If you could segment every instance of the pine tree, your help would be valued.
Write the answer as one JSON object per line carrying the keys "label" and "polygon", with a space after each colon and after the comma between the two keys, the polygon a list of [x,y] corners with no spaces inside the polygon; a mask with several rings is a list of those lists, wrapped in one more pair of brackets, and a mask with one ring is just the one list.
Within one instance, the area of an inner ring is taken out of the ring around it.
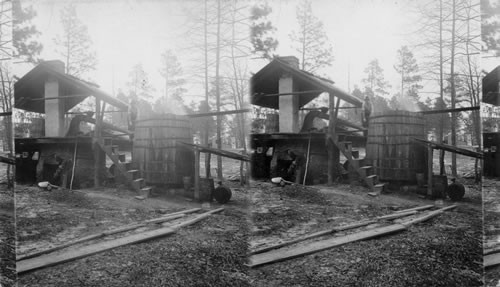
{"label": "pine tree", "polygon": [[250,18],[251,22],[250,33],[250,40],[253,48],[252,53],[259,55],[264,58],[269,59],[273,58],[273,53],[278,45],[278,41],[274,38],[272,34],[276,29],[273,25],[266,17],[272,12],[272,8],[266,3],[260,4],[255,4],[251,9],[251,14]]}
{"label": "pine tree", "polygon": [[13,58],[22,59],[31,63],[35,63],[39,61],[38,57],[43,47],[41,43],[40,43],[33,39],[40,34],[37,28],[30,22],[36,15],[36,13],[31,6],[22,8],[20,0],[14,0],[12,3],[12,11],[13,25],[12,44],[14,48]]}
{"label": "pine tree", "polygon": [[401,76],[401,96],[405,96],[405,93],[416,100],[418,100],[418,90],[423,87],[418,83],[421,81],[421,77],[418,72],[419,72],[419,68],[415,58],[413,54],[407,46],[402,46],[397,52],[397,63],[394,68]]}
{"label": "pine tree", "polygon": [[184,103],[182,95],[186,92],[184,85],[186,81],[183,75],[183,70],[181,65],[178,60],[177,56],[170,50],[166,50],[161,56],[162,67],[160,71],[161,76],[165,79],[165,93],[161,98],[157,99],[155,107],[156,107],[158,111],[176,113],[174,112],[186,111],[186,103]]}
{"label": "pine tree", "polygon": [[129,95],[136,96],[138,100],[144,100],[150,103],[153,99],[153,94],[152,94],[154,90],[149,81],[149,78],[147,74],[144,70],[142,64],[135,64],[129,74],[129,80],[127,83],[129,90]]}
{"label": "pine tree", "polygon": [[390,86],[388,82],[384,79],[383,69],[381,68],[377,59],[373,59],[364,70],[366,74],[366,78],[361,81],[365,84],[365,88],[376,94],[383,95],[389,94],[387,90]]}
{"label": "pine tree", "polygon": [[302,70],[313,73],[322,68],[331,65],[333,61],[332,48],[324,29],[323,23],[316,17],[312,14],[311,0],[303,0],[297,8],[296,15],[299,27],[297,31],[292,32],[290,38],[294,43],[295,50],[299,53],[299,57]]}
{"label": "pine tree", "polygon": [[66,67],[66,73],[78,77],[85,76],[87,72],[94,70],[97,64],[96,53],[91,48],[92,42],[88,33],[87,27],[77,18],[76,8],[72,3],[67,6],[65,6],[61,12],[61,22],[63,29],[63,34],[57,36],[54,40],[55,44],[59,46],[58,52],[64,59]]}

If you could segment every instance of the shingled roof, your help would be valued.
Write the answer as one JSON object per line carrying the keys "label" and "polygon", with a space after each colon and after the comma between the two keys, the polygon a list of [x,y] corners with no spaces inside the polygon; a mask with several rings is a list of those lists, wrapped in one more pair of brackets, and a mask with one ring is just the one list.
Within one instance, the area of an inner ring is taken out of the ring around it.
{"label": "shingled roof", "polygon": [[122,110],[126,110],[128,106],[127,104],[99,89],[97,85],[85,81],[59,71],[54,66],[54,64],[63,64],[59,61],[48,61],[38,65],[26,74],[14,84],[14,88],[15,108],[38,113],[45,113],[45,105],[43,100],[45,88],[45,81],[50,77],[54,77],[59,81],[60,97],[69,97],[61,100],[64,102],[65,111],[69,110],[81,102],[89,96],[93,96],[105,102]]}
{"label": "shingled roof", "polygon": [[331,93],[342,100],[351,104],[356,107],[361,107],[363,103],[359,99],[340,89],[334,85],[334,82],[314,75],[299,69],[276,57],[268,64],[251,77],[251,104],[274,109],[279,109],[279,101],[278,96],[267,96],[279,93],[279,78],[285,73],[291,74],[294,78],[298,92],[303,91],[313,91],[311,92],[298,95],[299,99],[299,107],[302,107],[317,97],[324,92]]}
{"label": "shingled roof", "polygon": [[482,81],[483,102],[498,106],[500,106],[500,95],[499,91],[500,77],[500,66],[498,66],[485,76]]}

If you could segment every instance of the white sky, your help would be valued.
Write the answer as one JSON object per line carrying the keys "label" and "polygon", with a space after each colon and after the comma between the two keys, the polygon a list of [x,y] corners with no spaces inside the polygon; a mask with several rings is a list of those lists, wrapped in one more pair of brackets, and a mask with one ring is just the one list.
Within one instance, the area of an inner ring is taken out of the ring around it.
{"label": "white sky", "polygon": [[[119,87],[125,91],[129,73],[135,64],[141,62],[158,94],[163,92],[163,81],[159,73],[161,55],[164,50],[171,49],[178,57],[181,63],[186,63],[190,55],[181,51],[185,46],[182,28],[187,19],[183,15],[182,7],[193,3],[174,1],[122,1],[116,0],[102,1],[81,0],[73,1],[76,5],[77,16],[87,27],[93,43],[93,48],[97,54],[98,64],[96,70],[90,73],[90,77],[107,93],[118,92]],[[62,32],[60,21],[60,10],[67,2],[59,0],[25,1],[22,2],[26,4],[31,3],[38,14],[33,22],[42,34],[39,39],[44,46],[41,56],[44,60],[62,59],[57,53],[53,39]],[[18,74],[25,74],[31,67],[25,67]],[[191,82],[187,88],[197,85]]]}
{"label": "white sky", "polygon": [[[76,0],[78,17],[88,28],[98,59],[97,69],[90,77],[108,93],[117,92],[119,87],[125,90],[129,72],[135,64],[142,63],[157,93],[162,93],[163,81],[158,71],[161,53],[166,49],[173,50],[186,71],[201,56],[187,49],[189,38],[184,27],[188,20],[183,9],[205,3],[200,0],[183,1],[137,0]],[[399,91],[399,76],[393,67],[396,61],[396,52],[401,46],[410,44],[415,18],[408,10],[407,3],[412,0],[401,1],[387,0],[313,0],[313,13],[322,21],[333,48],[334,60],[332,67],[322,71],[335,81],[338,87],[345,90],[350,90],[365,77],[364,70],[370,61],[377,58],[384,71],[386,80],[392,85],[392,93]],[[56,53],[53,40],[57,34],[61,34],[60,11],[66,1],[60,0],[23,0],[23,5],[32,4],[38,13],[34,23],[42,33],[39,39],[45,46],[41,55],[44,60],[61,59]],[[294,54],[288,35],[296,28],[296,6],[299,0],[270,0],[273,11],[269,18],[277,28],[277,35],[279,42],[277,53],[282,56]],[[188,95],[197,95],[202,96],[203,90],[199,79],[195,80],[188,78]],[[497,65],[497,58],[483,59],[483,69],[490,70]],[[435,82],[423,82],[423,91],[427,92],[438,91]],[[32,67],[20,65],[15,73],[20,77]],[[252,64],[251,72],[256,72],[265,63],[261,61],[258,65]]]}
{"label": "white sky", "polygon": [[[348,90],[349,74],[350,74],[351,91],[354,84],[360,84],[364,74],[364,70],[370,61],[377,58],[384,71],[386,80],[396,79],[396,84],[398,75],[392,67],[396,57],[396,51],[403,45],[408,44],[403,35],[408,27],[408,17],[402,13],[401,5],[393,5],[394,1],[374,1],[370,0],[360,1],[336,0],[338,1],[317,0],[312,3],[313,14],[323,22],[326,33],[332,45],[335,60],[332,66],[323,72],[331,77],[341,89]],[[278,54],[283,55],[294,54],[289,38],[289,34],[298,28],[295,23],[296,15],[296,6],[299,1],[273,1],[273,23],[276,23],[279,42]]]}

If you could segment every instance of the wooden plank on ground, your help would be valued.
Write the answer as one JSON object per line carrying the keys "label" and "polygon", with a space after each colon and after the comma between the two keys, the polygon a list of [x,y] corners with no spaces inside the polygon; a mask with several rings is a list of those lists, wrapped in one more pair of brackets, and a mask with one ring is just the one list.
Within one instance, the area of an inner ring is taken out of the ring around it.
{"label": "wooden plank on ground", "polygon": [[34,258],[23,260],[17,262],[17,270],[18,274],[33,270],[58,264],[74,260],[122,246],[135,243],[172,234],[176,231],[172,228],[161,228],[158,229],[138,234],[128,236],[82,247],[59,254],[52,254],[44,255]]}
{"label": "wooden plank on ground", "polygon": [[363,240],[405,230],[406,226],[399,224],[394,224],[387,226],[378,228],[338,237],[332,238],[311,243],[284,250],[281,249],[265,253],[250,256],[249,261],[249,266],[253,268],[266,264],[278,262],[291,259],[329,249],[352,242]]}
{"label": "wooden plank on ground", "polygon": [[191,225],[204,219],[208,217],[209,215],[220,212],[224,210],[224,208],[219,208],[217,209],[211,210],[202,214],[199,215],[194,218],[180,223],[172,226],[170,227],[177,229],[190,225]]}
{"label": "wooden plank on ground", "polygon": [[497,246],[492,248],[488,248],[485,246],[484,245],[483,255],[487,255],[495,253],[500,253],[500,246]]}
{"label": "wooden plank on ground", "polygon": [[489,254],[484,256],[483,259],[483,263],[485,268],[490,268],[495,266],[500,265],[500,253],[496,253],[492,254]]}
{"label": "wooden plank on ground", "polygon": [[456,207],[456,205],[451,205],[434,211],[432,211],[427,214],[423,216],[406,221],[400,223],[406,226],[409,226],[414,224],[423,222],[444,212],[444,211],[452,209]]}
{"label": "wooden plank on ground", "polygon": [[274,245],[265,247],[254,251],[249,254],[257,254],[266,252],[271,250],[276,249],[296,243],[310,239],[337,232],[352,229],[369,225],[375,223],[379,220],[390,220],[411,215],[415,214],[418,211],[412,211],[402,212],[376,217],[375,219],[362,221],[325,230],[317,232],[301,237],[287,241]]}
{"label": "wooden plank on ground", "polygon": [[185,223],[170,227],[166,227],[127,236],[90,245],[67,251],[63,253],[42,255],[37,257],[23,260],[17,262],[17,270],[18,274],[41,268],[47,267],[85,257],[112,249],[122,246],[142,242],[148,240],[165,236],[175,233],[178,228],[195,223],[205,218],[209,215],[223,210],[223,208],[219,208],[205,213],[198,216],[194,219],[186,221]]}
{"label": "wooden plank on ground", "polygon": [[[400,231],[407,229],[411,225],[425,221],[440,214],[445,211],[456,207],[456,205],[451,205],[429,213],[423,216],[400,223],[359,232],[343,236],[319,241],[308,244],[303,244],[292,248],[286,249],[283,248],[268,252],[250,256],[249,261],[249,266],[253,268],[263,265],[282,261],[314,253],[325,250],[348,243],[372,238]],[[406,212],[409,214],[412,212]]]}
{"label": "wooden plank on ground", "polygon": [[413,208],[411,208],[403,210],[396,211],[395,213],[406,212],[416,210],[414,211],[419,211],[429,209],[435,206],[433,205],[423,205],[425,206],[420,206]]}
{"label": "wooden plank on ground", "polygon": [[162,217],[148,220],[138,223],[128,225],[114,229],[83,237],[60,245],[44,250],[21,256],[17,258],[18,261],[27,259],[50,253],[71,246],[92,240],[97,239],[114,234],[127,231],[133,230],[147,225],[150,223],[159,223],[179,218],[184,216],[185,214],[199,211],[202,208],[192,208],[194,209],[185,210],[168,214]]}

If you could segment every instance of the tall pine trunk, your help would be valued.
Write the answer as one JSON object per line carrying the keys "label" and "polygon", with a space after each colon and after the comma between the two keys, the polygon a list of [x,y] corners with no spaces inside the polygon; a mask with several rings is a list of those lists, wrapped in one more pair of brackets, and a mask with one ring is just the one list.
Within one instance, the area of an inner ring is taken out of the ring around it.
{"label": "tall pine trunk", "polygon": [[[453,6],[452,18],[451,43],[451,56],[450,67],[451,101],[451,108],[454,109],[456,108],[456,97],[455,74],[455,64],[456,26],[456,0],[453,0],[452,4]],[[451,113],[451,145],[456,146],[457,118],[456,113]],[[452,166],[451,168],[452,174],[455,178],[457,176],[456,161],[456,154],[452,152]]]}
{"label": "tall pine trunk", "polygon": [[[221,27],[221,0],[217,0],[217,30],[216,39],[217,37],[216,52],[216,100],[217,112],[220,112],[220,79],[219,75],[220,61],[220,51],[221,47],[220,43],[221,33],[220,29]],[[217,114],[217,148],[222,150],[221,133],[221,128],[222,122],[221,115]],[[223,177],[222,168],[222,158],[218,154],[217,159],[217,176],[220,181]]]}

